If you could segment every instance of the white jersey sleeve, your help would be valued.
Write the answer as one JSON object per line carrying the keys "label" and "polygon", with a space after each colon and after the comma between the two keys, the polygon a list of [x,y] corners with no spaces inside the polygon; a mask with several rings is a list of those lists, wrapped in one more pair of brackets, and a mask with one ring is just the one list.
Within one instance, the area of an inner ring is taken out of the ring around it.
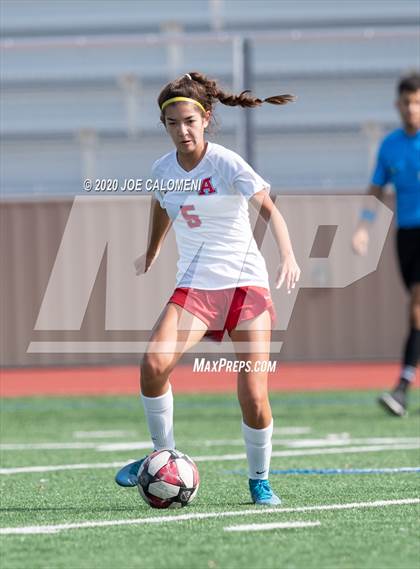
{"label": "white jersey sleeve", "polygon": [[248,200],[255,194],[262,190],[269,192],[271,187],[269,183],[262,178],[241,156],[232,151],[227,151],[228,157],[227,165],[230,167],[231,182],[234,189]]}
{"label": "white jersey sleeve", "polygon": [[163,192],[159,189],[155,189],[155,183],[158,182],[161,178],[162,173],[161,172],[159,166],[162,159],[159,159],[154,162],[152,166],[150,180],[151,180],[152,194],[153,199],[159,202],[160,206],[165,210],[164,201],[164,197]]}

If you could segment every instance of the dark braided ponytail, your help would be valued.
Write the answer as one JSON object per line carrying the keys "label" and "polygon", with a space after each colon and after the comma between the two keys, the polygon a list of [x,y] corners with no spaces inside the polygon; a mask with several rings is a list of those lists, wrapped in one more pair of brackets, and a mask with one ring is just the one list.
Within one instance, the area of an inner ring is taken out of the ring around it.
{"label": "dark braided ponytail", "polygon": [[280,95],[269,97],[263,100],[249,95],[250,90],[246,90],[237,95],[230,94],[226,93],[220,89],[215,81],[208,78],[204,75],[198,72],[192,72],[189,75],[193,80],[201,84],[206,89],[206,93],[214,100],[215,99],[219,100],[222,104],[229,106],[254,107],[259,106],[265,102],[268,103],[278,105],[282,105],[295,100],[295,96],[288,94]]}
{"label": "dark braided ponytail", "polygon": [[[158,98],[159,109],[165,101],[174,97],[181,96],[187,97],[197,101],[208,111],[212,111],[215,101],[219,101],[223,104],[229,106],[240,106],[246,108],[256,107],[266,103],[277,105],[283,105],[294,101],[295,97],[290,94],[277,95],[262,99],[252,96],[249,90],[246,90],[237,95],[226,93],[220,89],[216,81],[209,78],[203,74],[194,71],[184,75],[176,80],[166,85],[161,92]],[[165,123],[164,110],[161,114],[161,121]]]}

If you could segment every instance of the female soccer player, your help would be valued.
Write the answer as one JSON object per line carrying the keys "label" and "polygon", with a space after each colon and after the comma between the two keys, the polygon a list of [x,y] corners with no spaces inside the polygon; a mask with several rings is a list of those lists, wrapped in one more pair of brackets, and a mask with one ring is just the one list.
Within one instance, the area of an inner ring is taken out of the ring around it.
{"label": "female soccer player", "polygon": [[[220,340],[226,329],[234,343],[236,356],[249,364],[238,373],[238,396],[243,418],[242,425],[249,467],[249,485],[252,499],[255,504],[279,505],[281,500],[272,492],[268,479],[272,445],[273,422],[268,396],[267,373],[259,371],[258,361],[267,361],[270,353],[271,324],[274,314],[265,262],[253,237],[248,214],[248,201],[253,202],[264,218],[270,220],[279,251],[281,263],[276,278],[277,289],[284,281],[289,291],[301,276],[295,259],[285,221],[269,197],[270,186],[237,154],[221,146],[205,140],[205,130],[210,122],[216,100],[228,106],[255,107],[265,102],[280,105],[293,100],[292,95],[281,95],[262,100],[251,96],[248,91],[235,95],[223,93],[216,82],[197,72],[191,72],[165,86],[158,97],[161,119],[176,149],[156,161],[153,167],[153,177],[169,190],[156,190],[152,216],[152,230],[147,252],[135,261],[136,273],[140,275],[148,271],[159,254],[163,241],[171,225],[175,231],[179,255],[176,289],[155,325],[141,367],[141,393],[148,425],[155,450],[175,447],[173,428],[173,399],[169,376],[180,357],[207,334]],[[141,460],[124,466],[116,475],[116,482],[122,486],[135,486]],[[179,182],[178,190],[169,191],[174,180]],[[191,191],[191,181],[198,181],[197,189]]]}

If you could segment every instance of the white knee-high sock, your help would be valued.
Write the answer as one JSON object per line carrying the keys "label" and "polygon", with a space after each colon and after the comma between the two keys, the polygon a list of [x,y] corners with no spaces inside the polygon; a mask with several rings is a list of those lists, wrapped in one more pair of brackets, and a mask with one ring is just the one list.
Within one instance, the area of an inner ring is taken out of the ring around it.
{"label": "white knee-high sock", "polygon": [[150,434],[155,450],[159,450],[164,448],[175,449],[175,445],[173,427],[173,397],[171,385],[168,390],[164,395],[156,397],[147,397],[142,394],[141,396],[143,403]]}
{"label": "white knee-high sock", "polygon": [[268,427],[261,429],[255,429],[248,426],[242,421],[242,430],[245,442],[249,471],[249,478],[254,479],[268,479],[272,447],[273,421],[271,423]]}

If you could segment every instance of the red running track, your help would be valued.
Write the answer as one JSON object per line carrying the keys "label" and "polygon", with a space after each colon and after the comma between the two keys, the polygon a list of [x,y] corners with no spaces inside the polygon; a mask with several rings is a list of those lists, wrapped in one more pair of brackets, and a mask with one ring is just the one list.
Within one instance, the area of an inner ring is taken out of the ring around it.
{"label": "red running track", "polygon": [[[139,373],[137,367],[119,367],[52,368],[16,369],[0,369],[0,397],[8,397],[55,395],[114,395],[135,394],[139,393]],[[309,364],[279,364],[277,372],[270,374],[270,391],[297,391],[390,389],[394,384],[399,372],[399,365],[386,363],[313,363]],[[171,384],[177,393],[208,393],[233,392],[236,388],[236,374],[223,372],[219,373],[193,373],[191,366],[179,366],[171,373]],[[419,374],[418,373],[414,385],[420,387]]]}

